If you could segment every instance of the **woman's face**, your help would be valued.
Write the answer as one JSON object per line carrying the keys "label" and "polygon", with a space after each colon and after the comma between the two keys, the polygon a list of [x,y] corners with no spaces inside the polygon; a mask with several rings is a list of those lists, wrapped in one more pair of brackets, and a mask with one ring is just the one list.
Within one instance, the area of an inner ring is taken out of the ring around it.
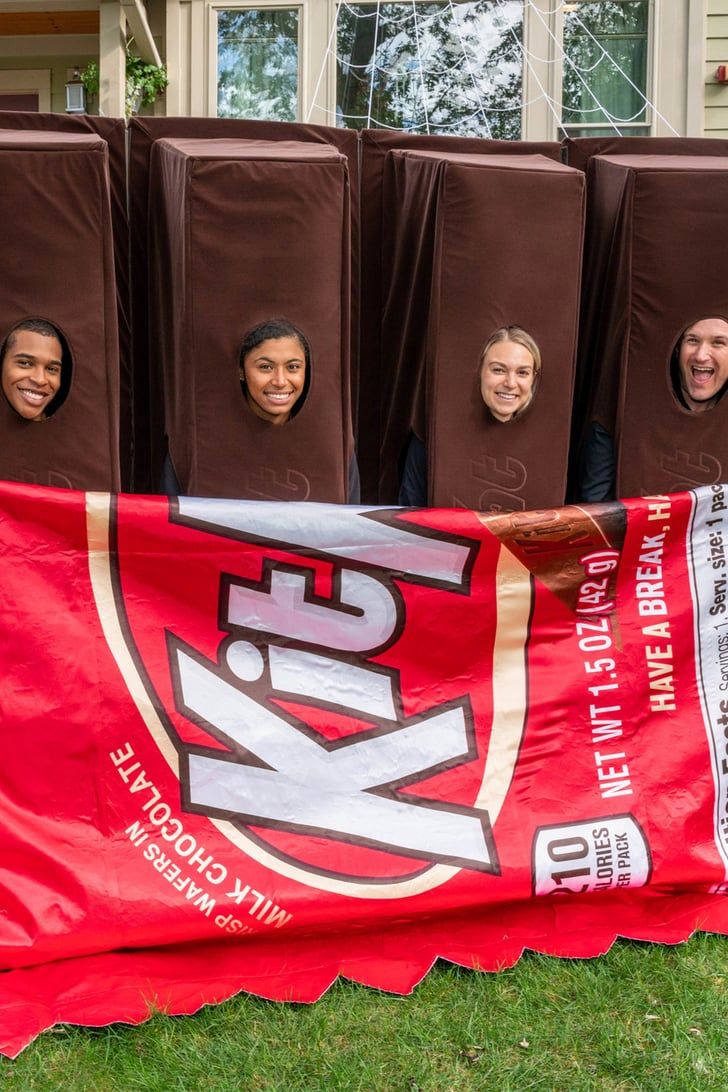
{"label": "woman's face", "polygon": [[3,393],[12,408],[24,419],[36,421],[44,419],[46,410],[58,392],[61,384],[62,348],[57,338],[22,329],[10,334],[10,343],[3,358],[1,383]]}
{"label": "woman's face", "polygon": [[265,340],[245,356],[240,378],[245,382],[246,396],[249,406],[256,415],[274,425],[281,425],[288,421],[293,408],[303,392],[306,373],[305,351],[298,338],[292,336]]}
{"label": "woman's face", "polygon": [[532,398],[536,372],[533,358],[529,350],[520,344],[512,341],[500,341],[490,347],[482,360],[480,374],[480,387],[483,401],[493,416],[501,422],[509,421],[516,412],[523,410]]}

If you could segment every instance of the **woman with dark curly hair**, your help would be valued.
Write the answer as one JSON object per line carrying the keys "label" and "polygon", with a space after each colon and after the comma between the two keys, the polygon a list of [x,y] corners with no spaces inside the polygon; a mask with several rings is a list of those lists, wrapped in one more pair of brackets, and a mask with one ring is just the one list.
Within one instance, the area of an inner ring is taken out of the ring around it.
{"label": "woman with dark curly hair", "polygon": [[241,384],[248,406],[255,415],[275,426],[283,425],[301,408],[309,388],[311,355],[309,344],[301,330],[285,319],[270,319],[257,325],[246,334],[241,348],[239,364]]}

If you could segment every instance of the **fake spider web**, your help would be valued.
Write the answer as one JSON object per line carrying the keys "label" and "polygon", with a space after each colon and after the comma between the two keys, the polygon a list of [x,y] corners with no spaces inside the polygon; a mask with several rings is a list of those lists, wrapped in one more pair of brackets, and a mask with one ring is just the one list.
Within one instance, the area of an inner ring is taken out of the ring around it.
{"label": "fake spider web", "polygon": [[[316,109],[330,125],[466,135],[504,139],[519,139],[524,108],[543,100],[560,131],[569,123],[621,135],[646,125],[657,115],[672,132],[676,132],[645,94],[647,33],[636,33],[635,14],[644,15],[646,6],[613,2],[584,5],[563,0],[547,11],[530,0],[430,0],[379,0],[362,3],[339,0],[308,118]],[[532,23],[541,28],[549,43],[549,57],[540,57],[528,48],[524,33],[524,16],[530,8]],[[332,65],[336,71],[336,110],[328,109],[323,101],[326,76]],[[560,65],[557,94],[553,90],[555,81],[543,74]],[[531,97],[523,100],[527,88]]]}

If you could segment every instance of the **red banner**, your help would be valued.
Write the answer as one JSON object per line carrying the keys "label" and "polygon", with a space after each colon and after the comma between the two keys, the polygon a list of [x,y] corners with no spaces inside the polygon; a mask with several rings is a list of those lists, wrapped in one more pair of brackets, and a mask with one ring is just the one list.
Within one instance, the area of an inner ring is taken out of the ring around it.
{"label": "red banner", "polygon": [[383,989],[409,991],[438,957],[492,971],[514,963],[525,948],[558,955],[595,956],[619,936],[676,942],[698,928],[728,932],[728,617],[726,556],[728,494],[720,487],[611,505],[484,517],[469,511],[418,511],[81,494],[3,485],[0,491],[3,761],[0,765],[0,1049],[12,1055],[53,1022],[141,1021],[153,1006],[178,1014],[244,989],[272,999],[314,1001],[339,974]]}

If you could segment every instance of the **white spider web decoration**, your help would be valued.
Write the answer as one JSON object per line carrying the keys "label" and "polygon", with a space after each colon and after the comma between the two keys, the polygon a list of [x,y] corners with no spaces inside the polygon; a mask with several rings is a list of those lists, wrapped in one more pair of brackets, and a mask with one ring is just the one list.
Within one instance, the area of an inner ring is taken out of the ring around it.
{"label": "white spider web decoration", "polygon": [[[522,111],[534,102],[545,100],[559,130],[566,124],[619,135],[646,129],[653,115],[661,118],[668,129],[676,132],[646,95],[647,4],[614,0],[592,3],[559,1],[548,12],[528,0],[369,0],[359,3],[337,0],[335,18],[309,114],[323,111],[329,124],[355,128],[377,128],[510,139],[520,138]],[[524,43],[524,14],[530,8],[552,42],[549,59],[536,56]],[[327,65],[334,62],[337,76],[337,106],[331,111],[320,101]],[[541,78],[545,65],[561,65],[563,93],[559,100],[548,93],[549,80]],[[524,103],[524,82],[537,90],[530,100]],[[564,34],[555,34],[553,16],[559,15]]]}

